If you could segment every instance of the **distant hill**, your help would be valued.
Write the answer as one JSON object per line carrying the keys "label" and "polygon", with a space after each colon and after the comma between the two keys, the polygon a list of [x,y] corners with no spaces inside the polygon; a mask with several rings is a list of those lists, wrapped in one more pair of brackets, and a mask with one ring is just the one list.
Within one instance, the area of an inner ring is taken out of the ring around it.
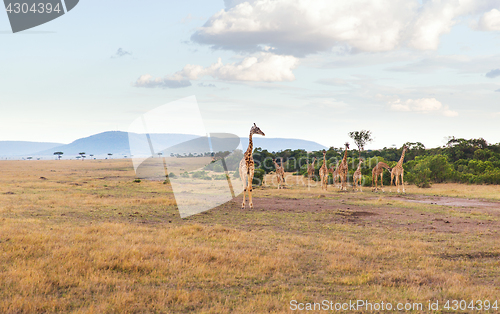
{"label": "distant hill", "polygon": [[[85,152],[88,157],[91,153],[97,158],[107,157],[109,152],[115,157],[130,156],[129,133],[120,131],[109,131],[78,139],[69,144],[51,143],[23,142],[0,142],[0,156],[37,157],[54,157],[53,153],[59,151],[63,152],[63,158],[65,159],[77,157],[80,152]],[[287,149],[304,149],[308,151],[319,150],[325,147],[315,142],[297,139],[271,138],[254,136],[254,148],[259,147],[267,150],[271,152],[276,152]],[[188,147],[192,143],[198,143],[198,136],[189,134],[151,134],[150,137],[154,147]],[[147,142],[144,146],[145,139],[145,135],[141,134],[130,133],[132,143],[142,143],[133,154],[148,154],[150,151]],[[244,151],[248,145],[248,138],[241,138],[241,144]],[[218,145],[213,140],[212,145]]]}
{"label": "distant hill", "polygon": [[[50,149],[34,153],[35,156],[46,156],[53,155],[54,152],[59,151],[64,152],[63,157],[76,157],[81,152],[85,152],[87,156],[91,154],[99,158],[106,156],[110,153],[117,157],[130,156],[129,133],[120,131],[109,131],[107,132],[99,133],[94,135],[76,140],[70,144],[54,147]],[[172,146],[197,137],[196,135],[180,134],[150,134],[154,141],[166,146]],[[143,135],[140,134],[130,133],[130,135],[137,140],[142,140]]]}
{"label": "distant hill", "polygon": [[[294,150],[299,149],[303,149],[307,151],[315,151],[319,150],[326,149],[326,147],[322,145],[312,141],[305,140],[299,139],[277,138],[271,138],[263,137],[256,135],[253,138],[254,149],[255,148],[259,147],[263,149],[266,149],[270,152],[276,152],[288,149]],[[241,138],[241,143],[244,151],[248,146],[249,138]]]}
{"label": "distant hill", "polygon": [[64,145],[60,143],[44,142],[39,142],[17,141],[0,141],[0,156],[22,156],[26,155],[26,157],[34,152],[44,150],[48,150],[58,146]]}

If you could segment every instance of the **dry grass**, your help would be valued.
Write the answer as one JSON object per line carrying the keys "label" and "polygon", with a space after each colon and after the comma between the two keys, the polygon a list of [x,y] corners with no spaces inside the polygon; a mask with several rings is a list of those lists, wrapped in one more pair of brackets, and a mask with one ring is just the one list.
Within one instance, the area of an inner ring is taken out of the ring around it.
{"label": "dry grass", "polygon": [[[499,299],[500,267],[497,233],[464,232],[456,233],[390,228],[376,224],[340,223],[332,218],[336,213],[325,211],[277,211],[270,207],[241,211],[237,201],[183,220],[179,218],[170,187],[162,182],[143,181],[135,184],[131,162],[123,160],[88,161],[1,161],[0,194],[0,313],[48,313],[52,312],[101,313],[289,313],[289,302],[293,299],[303,302],[320,302],[325,299],[337,302],[360,299],[389,302],[397,302],[457,299]],[[379,196],[372,193],[340,193],[330,187],[326,194],[318,187],[310,189],[290,184],[288,189],[278,191],[270,186],[255,190],[255,197],[263,199],[318,198],[362,208],[378,208],[394,195]],[[475,192],[466,192],[471,186],[434,185],[431,190],[415,190],[414,193],[432,193],[436,195],[461,195],[495,199],[495,187],[474,186]],[[406,210],[434,215],[453,210],[443,207],[432,211],[426,204],[411,204]],[[481,214],[471,216],[471,222],[483,219]],[[392,206],[404,206],[394,200]]]}

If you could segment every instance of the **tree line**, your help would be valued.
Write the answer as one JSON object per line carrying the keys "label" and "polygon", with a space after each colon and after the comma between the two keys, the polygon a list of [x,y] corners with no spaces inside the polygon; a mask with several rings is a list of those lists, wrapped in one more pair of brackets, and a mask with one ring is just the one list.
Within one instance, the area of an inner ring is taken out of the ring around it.
{"label": "tree line", "polygon": [[[474,139],[468,139],[449,137],[445,146],[427,149],[421,142],[408,142],[404,144],[409,148],[405,156],[403,167],[405,171],[405,181],[415,184],[420,187],[430,187],[431,183],[454,182],[476,184],[500,184],[500,144],[490,144],[482,138]],[[256,167],[255,175],[257,184],[264,174],[275,170],[272,159],[282,160],[285,171],[307,176],[307,163],[311,163],[316,157],[315,174],[317,179],[319,169],[323,163],[323,157],[322,150],[310,152],[301,149],[295,150],[288,149],[280,152],[272,152],[259,148],[255,148],[253,155]],[[401,155],[403,148],[387,148],[364,151],[358,144],[358,149],[352,149],[347,152],[349,167],[349,175],[351,179],[361,157],[365,161],[362,165],[363,185],[370,186],[372,170],[378,162],[385,162],[391,167],[395,166]],[[326,152],[327,167],[335,166],[338,160],[342,159],[344,152],[343,148],[330,147]],[[391,177],[387,175],[384,178],[384,185],[388,185]],[[332,179],[330,175],[330,184]]]}

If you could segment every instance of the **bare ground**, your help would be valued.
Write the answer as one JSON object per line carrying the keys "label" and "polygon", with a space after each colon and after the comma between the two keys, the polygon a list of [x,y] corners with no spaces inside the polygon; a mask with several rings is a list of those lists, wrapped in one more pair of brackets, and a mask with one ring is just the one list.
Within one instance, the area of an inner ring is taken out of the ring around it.
{"label": "bare ground", "polygon": [[[355,204],[361,193],[347,193],[335,198],[331,198],[321,194],[316,198],[254,197],[254,209],[240,209],[241,197],[212,210],[217,211],[235,210],[243,212],[254,211],[266,211],[270,213],[306,213],[318,216],[318,222],[327,223],[355,224],[361,226],[366,226],[416,231],[454,233],[471,232],[496,233],[496,230],[500,230],[500,202],[449,197],[430,196],[411,194],[407,194],[392,196],[373,196],[373,192],[363,193],[361,204]],[[286,229],[285,226],[274,225],[280,229]],[[376,204],[376,206],[370,205],[370,202]]]}

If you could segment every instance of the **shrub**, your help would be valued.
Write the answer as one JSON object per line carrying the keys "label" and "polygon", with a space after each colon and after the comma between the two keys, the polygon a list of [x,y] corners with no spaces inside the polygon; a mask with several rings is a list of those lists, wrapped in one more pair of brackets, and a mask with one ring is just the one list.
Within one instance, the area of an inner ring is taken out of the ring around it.
{"label": "shrub", "polygon": [[215,164],[213,168],[213,171],[216,172],[223,172],[224,170],[223,166],[220,164]]}
{"label": "shrub", "polygon": [[256,168],[254,172],[254,176],[252,184],[253,185],[259,186],[262,185],[264,175],[266,174],[265,170],[260,168]]}
{"label": "shrub", "polygon": [[444,182],[448,176],[451,170],[451,166],[448,162],[447,156],[441,155],[436,155],[434,156],[429,156],[425,158],[425,160],[430,171],[430,178],[432,181],[437,183]]}
{"label": "shrub", "polygon": [[372,177],[368,175],[363,175],[362,178],[362,186],[367,187],[371,186],[372,182]]}
{"label": "shrub", "polygon": [[411,178],[413,182],[417,187],[424,188],[430,188],[430,183],[431,173],[432,173],[428,166],[428,162],[420,162],[413,168],[413,172],[412,173]]}
{"label": "shrub", "polygon": [[201,170],[193,173],[192,176],[194,178],[196,178],[204,180],[212,180],[212,176],[211,178],[206,171]]}

